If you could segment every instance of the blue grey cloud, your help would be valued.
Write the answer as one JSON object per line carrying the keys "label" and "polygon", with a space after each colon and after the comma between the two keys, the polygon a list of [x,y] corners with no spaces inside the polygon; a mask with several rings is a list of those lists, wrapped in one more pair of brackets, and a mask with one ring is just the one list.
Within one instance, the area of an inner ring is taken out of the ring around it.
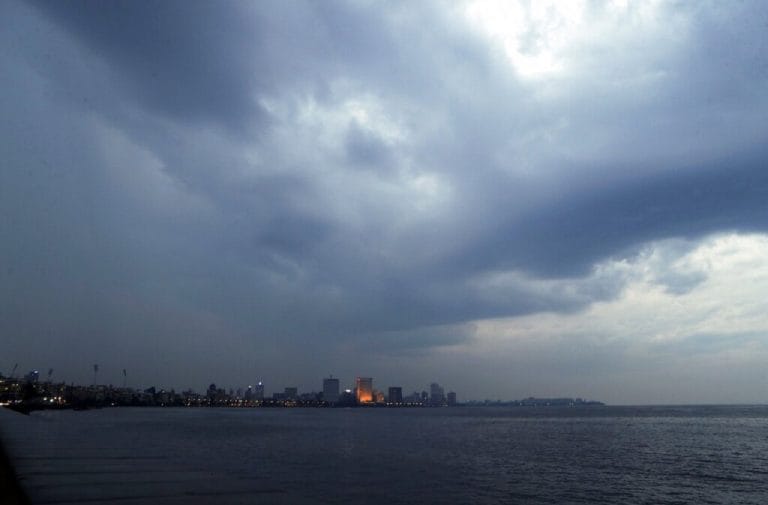
{"label": "blue grey cloud", "polygon": [[495,263],[511,268],[520,268],[545,276],[585,275],[596,261],[616,255],[627,255],[635,247],[649,241],[673,237],[694,238],[719,231],[763,232],[768,225],[765,204],[768,193],[768,173],[765,169],[766,152],[760,145],[752,150],[697,166],[681,166],[659,173],[612,186],[610,191],[582,191],[564,195],[548,207],[517,216],[510,223],[501,218],[499,228],[492,230],[487,240],[474,245],[466,254],[466,263],[479,262],[482,268]]}
{"label": "blue grey cloud", "polygon": [[[173,380],[183,361],[201,370],[188,380],[204,382],[231,361],[237,364],[229,379],[291,356],[315,374],[314,358],[343,367],[342,354],[367,347],[426,349],[471,342],[471,321],[544,312],[570,313],[619,296],[626,282],[619,272],[596,273],[594,266],[609,259],[630,259],[649,242],[675,237],[691,240],[723,231],[765,231],[768,190],[765,150],[768,66],[763,33],[768,12],[762,3],[665,7],[661,14],[686,21],[685,38],[667,41],[646,37],[634,46],[621,38],[622,53],[597,40],[570,55],[584,64],[559,78],[531,84],[506,62],[503,53],[461,16],[461,7],[428,3],[380,6],[345,3],[115,2],[6,2],[0,28],[2,74],[0,99],[3,167],[0,182],[3,335],[15,335],[11,350],[30,362],[45,342],[55,355],[72,348],[101,360],[155,356],[143,373]],[[659,281],[679,295],[691,290],[702,278],[671,273]]]}
{"label": "blue grey cloud", "polygon": [[115,1],[106,6],[86,1],[68,3],[34,2],[36,7],[75,36],[88,56],[102,59],[116,72],[118,81],[126,94],[143,106],[182,121],[212,121],[227,127],[240,128],[262,117],[253,90],[258,84],[258,59],[249,57],[264,42],[259,40],[259,26],[252,26],[240,6],[234,4],[225,8],[209,3]]}

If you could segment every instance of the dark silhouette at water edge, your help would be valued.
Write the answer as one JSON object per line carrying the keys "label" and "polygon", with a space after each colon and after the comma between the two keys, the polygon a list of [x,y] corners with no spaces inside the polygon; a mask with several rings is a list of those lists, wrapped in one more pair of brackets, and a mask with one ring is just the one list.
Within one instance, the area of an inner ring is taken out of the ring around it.
{"label": "dark silhouette at water edge", "polygon": [[30,502],[20,485],[18,478],[2,442],[0,439],[0,503],[3,505],[30,505]]}

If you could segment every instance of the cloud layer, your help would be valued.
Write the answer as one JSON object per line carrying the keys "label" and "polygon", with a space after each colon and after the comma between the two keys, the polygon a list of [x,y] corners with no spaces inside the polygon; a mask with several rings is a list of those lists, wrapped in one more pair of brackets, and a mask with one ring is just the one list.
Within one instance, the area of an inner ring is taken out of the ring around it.
{"label": "cloud layer", "polygon": [[[673,5],[650,2],[519,6],[507,3],[416,4],[276,3],[212,5],[181,2],[41,3],[5,3],[0,24],[2,74],[0,99],[3,167],[0,179],[1,330],[13,360],[81,377],[92,363],[135,370],[137,381],[200,386],[211,380],[240,384],[262,377],[312,388],[323,374],[370,374],[414,388],[433,379],[462,382],[467,393],[507,396],[501,383],[451,372],[445,353],[512,352],[509,341],[478,345],[477,330],[492,321],[567,320],[625,298],[635,279],[615,264],[646,262],[649,247],[665,259],[645,264],[669,298],[691,296],[708,283],[708,270],[670,267],[682,255],[708,247],[714,237],[759,237],[766,231],[768,72],[764,32],[768,11],[762,3]],[[623,346],[594,345],[595,377],[614,372],[599,363],[632,358]],[[626,385],[635,401],[664,401],[663,392]],[[585,338],[575,334],[549,352],[566,357]],[[655,335],[615,330],[616,336],[651,342]],[[566,385],[574,370],[553,366],[552,373]],[[670,316],[662,321],[669,331],[683,323]],[[714,304],[728,304],[727,296],[711,292]],[[548,382],[532,376],[531,388]],[[746,341],[733,337],[734,350]]]}

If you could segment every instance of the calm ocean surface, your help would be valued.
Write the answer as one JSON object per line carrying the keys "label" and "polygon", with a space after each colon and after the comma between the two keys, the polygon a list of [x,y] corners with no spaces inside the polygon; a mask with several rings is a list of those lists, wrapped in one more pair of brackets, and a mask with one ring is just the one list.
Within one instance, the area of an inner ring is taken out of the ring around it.
{"label": "calm ocean surface", "polygon": [[86,411],[35,412],[28,418],[0,408],[0,432],[34,503],[225,503],[362,503],[385,504],[426,503],[456,504],[477,503],[637,503],[660,504],[703,503],[768,503],[768,406],[725,407],[456,408],[452,409],[202,409],[121,408]]}

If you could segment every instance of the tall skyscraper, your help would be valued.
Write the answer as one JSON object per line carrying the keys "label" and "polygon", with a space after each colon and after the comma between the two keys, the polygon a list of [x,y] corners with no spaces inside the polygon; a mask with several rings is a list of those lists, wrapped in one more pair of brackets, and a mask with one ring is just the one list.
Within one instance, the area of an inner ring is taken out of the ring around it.
{"label": "tall skyscraper", "polygon": [[447,404],[450,406],[455,406],[457,403],[456,393],[451,391],[452,392],[447,393]]}
{"label": "tall skyscraper", "polygon": [[431,405],[438,406],[443,405],[445,401],[444,390],[438,383],[432,383],[430,386],[430,397],[429,402]]}
{"label": "tall skyscraper", "polygon": [[388,392],[388,404],[402,404],[403,402],[402,391],[402,387],[389,387]]}
{"label": "tall skyscraper", "polygon": [[294,400],[298,398],[298,388],[296,387],[285,387],[284,392],[285,399]]}
{"label": "tall skyscraper", "polygon": [[339,379],[331,377],[323,379],[323,398],[326,402],[331,403],[335,403],[339,401]]}
{"label": "tall skyscraper", "polygon": [[254,399],[259,400],[263,400],[264,398],[264,386],[263,384],[260,380],[254,389]]}
{"label": "tall skyscraper", "polygon": [[373,388],[372,384],[373,380],[372,378],[364,377],[356,377],[356,399],[358,403],[369,403],[373,402]]}

